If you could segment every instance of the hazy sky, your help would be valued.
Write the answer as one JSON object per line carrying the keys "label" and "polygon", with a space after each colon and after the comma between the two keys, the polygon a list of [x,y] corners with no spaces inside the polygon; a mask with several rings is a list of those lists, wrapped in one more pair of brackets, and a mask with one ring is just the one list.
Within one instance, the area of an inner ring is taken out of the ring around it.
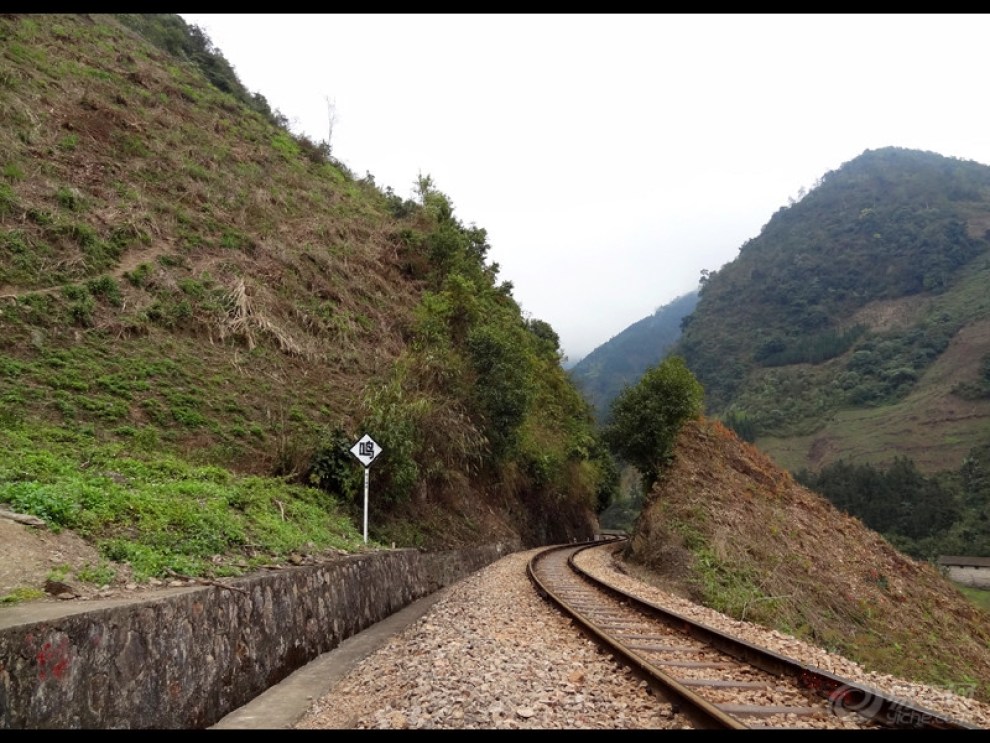
{"label": "hazy sky", "polygon": [[871,148],[908,147],[990,164],[990,15],[475,14],[181,14],[187,22],[203,28],[250,91],[260,93],[290,121],[292,129],[317,141],[329,137],[328,99],[336,112],[331,141],[333,153],[360,178],[370,171],[378,185],[410,198],[417,175],[428,174],[452,202],[459,221],[487,229],[493,260],[527,315],[551,323],[571,364],[657,308],[696,288],[702,269],[718,270],[779,210],[824,175]]}

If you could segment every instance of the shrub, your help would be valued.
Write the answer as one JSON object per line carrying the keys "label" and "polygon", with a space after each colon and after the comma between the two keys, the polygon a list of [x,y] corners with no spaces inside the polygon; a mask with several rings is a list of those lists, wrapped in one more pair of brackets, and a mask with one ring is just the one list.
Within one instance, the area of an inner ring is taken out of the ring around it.
{"label": "shrub", "polygon": [[477,374],[477,380],[473,389],[473,395],[486,424],[484,431],[492,445],[493,454],[498,458],[507,454],[513,449],[517,439],[517,431],[525,416],[532,397],[532,376],[522,343],[500,328],[487,325],[472,329],[467,340],[468,355]]}
{"label": "shrub", "polygon": [[104,275],[90,280],[85,284],[93,296],[102,298],[113,306],[120,307],[123,303],[119,288],[114,278],[108,275]]}
{"label": "shrub", "polygon": [[0,183],[0,217],[13,213],[18,205],[12,188],[7,183]]}
{"label": "shrub", "polygon": [[62,288],[63,295],[69,302],[68,311],[73,321],[79,325],[86,327],[90,326],[92,322],[92,313],[95,307],[95,303],[86,286],[74,285],[68,285]]}
{"label": "shrub", "polygon": [[382,447],[382,455],[375,461],[376,491],[383,502],[401,502],[407,500],[420,477],[420,469],[415,459],[417,432],[417,402],[409,398],[402,385],[402,380],[398,379],[386,385],[370,389],[364,400],[364,407],[368,411],[361,428]]}
{"label": "shrub", "polygon": [[617,456],[635,466],[642,473],[647,489],[655,482],[662,467],[672,453],[677,434],[685,421],[701,414],[703,407],[703,389],[680,357],[671,356],[647,370],[635,386],[626,387],[615,399],[611,407],[609,421],[603,431],[603,439]]}
{"label": "shrub", "polygon": [[140,287],[145,285],[150,278],[152,269],[148,263],[140,263],[133,271],[124,273],[124,278],[135,287]]}
{"label": "shrub", "polygon": [[78,211],[82,209],[83,205],[83,200],[81,194],[73,188],[63,186],[58,189],[56,193],[56,199],[60,206],[70,211]]}
{"label": "shrub", "polygon": [[337,427],[325,434],[312,458],[306,477],[308,483],[327,493],[342,496],[344,500],[350,500],[357,494],[362,474],[356,460],[350,452],[353,441],[341,428]]}

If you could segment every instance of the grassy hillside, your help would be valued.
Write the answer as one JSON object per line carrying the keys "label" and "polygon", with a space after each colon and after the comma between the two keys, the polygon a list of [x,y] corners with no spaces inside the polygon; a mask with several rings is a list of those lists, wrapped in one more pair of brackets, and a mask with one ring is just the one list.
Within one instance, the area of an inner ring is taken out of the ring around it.
{"label": "grassy hillside", "polygon": [[425,174],[411,174],[410,199],[354,176],[321,144],[289,132],[260,96],[247,94],[210,41],[173,15],[129,17],[40,14],[0,16],[0,275],[0,446],[8,453],[0,465],[0,503],[43,518],[51,528],[76,528],[111,560],[142,560],[142,575],[210,571],[214,554],[242,554],[260,562],[308,543],[355,548],[361,519],[361,466],[347,449],[367,432],[385,449],[371,470],[371,539],[435,548],[510,535],[534,543],[591,533],[604,475],[590,410],[561,369],[556,336],[545,322],[526,320],[488,255],[485,229],[459,222],[451,199]]}

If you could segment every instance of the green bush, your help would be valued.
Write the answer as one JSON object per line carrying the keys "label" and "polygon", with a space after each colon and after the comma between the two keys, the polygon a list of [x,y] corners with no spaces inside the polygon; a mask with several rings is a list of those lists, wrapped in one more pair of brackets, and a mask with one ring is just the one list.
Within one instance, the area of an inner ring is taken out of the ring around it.
{"label": "green bush", "polygon": [[359,464],[350,451],[354,437],[349,436],[338,426],[325,434],[321,439],[320,444],[313,456],[306,477],[308,483],[332,495],[341,496],[342,500],[349,501],[354,498],[360,486],[362,475]]}
{"label": "green bush", "polygon": [[485,433],[492,445],[493,454],[498,458],[507,454],[513,449],[517,439],[517,431],[525,417],[532,395],[532,376],[522,343],[504,329],[486,324],[472,330],[467,340],[468,353],[477,375],[477,380],[473,388],[473,395],[486,424]]}
{"label": "green bush", "polygon": [[83,200],[81,194],[74,189],[63,186],[56,191],[56,199],[60,206],[70,211],[80,211],[83,207]]}
{"label": "green bush", "polygon": [[123,273],[124,276],[133,286],[138,287],[144,286],[150,278],[152,269],[148,263],[140,263],[133,271]]}
{"label": "green bush", "polygon": [[370,391],[363,402],[368,412],[363,422],[362,430],[373,438],[382,448],[383,452],[375,462],[376,491],[383,502],[401,502],[407,500],[420,477],[420,469],[415,457],[417,434],[417,409],[422,406],[410,398],[403,388],[401,378]]}
{"label": "green bush", "polygon": [[0,217],[13,213],[17,207],[17,202],[12,188],[7,183],[0,183]]}
{"label": "green bush", "polygon": [[635,466],[643,476],[647,490],[656,481],[662,468],[672,453],[677,434],[685,421],[701,414],[703,407],[703,388],[679,356],[669,356],[657,365],[648,369],[636,385],[625,388],[616,398],[611,406],[609,420],[603,431],[603,439],[617,457]]}
{"label": "green bush", "polygon": [[69,301],[68,312],[74,322],[79,325],[86,327],[92,325],[92,313],[95,308],[95,301],[86,286],[74,285],[68,285],[62,288],[62,295]]}
{"label": "green bush", "polygon": [[123,300],[118,286],[114,278],[108,275],[104,275],[97,278],[87,281],[86,285],[92,295],[101,298],[110,304],[116,307],[122,306]]}

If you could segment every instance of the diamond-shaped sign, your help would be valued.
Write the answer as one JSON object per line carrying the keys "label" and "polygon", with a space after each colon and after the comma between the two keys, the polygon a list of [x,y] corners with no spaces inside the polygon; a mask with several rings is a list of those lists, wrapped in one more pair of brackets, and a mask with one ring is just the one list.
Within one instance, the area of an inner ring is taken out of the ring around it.
{"label": "diamond-shaped sign", "polygon": [[362,462],[367,469],[383,450],[369,435],[365,434],[350,450],[353,455]]}

